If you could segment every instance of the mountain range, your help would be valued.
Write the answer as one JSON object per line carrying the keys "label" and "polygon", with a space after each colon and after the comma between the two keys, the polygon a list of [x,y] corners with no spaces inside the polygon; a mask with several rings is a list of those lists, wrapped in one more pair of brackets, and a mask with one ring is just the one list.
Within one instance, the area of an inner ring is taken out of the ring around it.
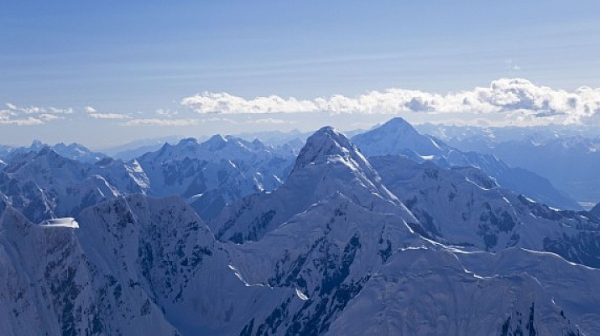
{"label": "mountain range", "polygon": [[534,172],[549,179],[556,187],[566,192],[580,203],[590,207],[600,201],[600,181],[595,169],[600,163],[600,139],[596,128],[583,126],[575,130],[566,128],[546,127],[512,129],[494,128],[468,128],[427,125],[423,131],[443,139],[456,148],[490,154],[494,155],[514,167],[521,167]]}
{"label": "mountain range", "polygon": [[[329,126],[312,134],[298,153],[291,147],[276,147],[218,135],[202,143],[189,138],[126,162],[107,158],[91,164],[64,158],[48,147],[12,157],[0,171],[0,290],[0,335],[78,334],[245,335],[600,335],[600,293],[600,222],[596,211],[588,212],[551,207],[531,197],[532,185],[523,186],[530,194],[512,189],[490,173],[500,160],[484,166],[485,156],[460,152],[445,145],[439,140],[413,133],[401,119],[351,139]],[[80,227],[47,227],[37,224],[42,218],[74,216]],[[219,203],[207,197],[206,193],[219,195]],[[477,167],[461,165],[466,161],[480,163]]]}
{"label": "mountain range", "polygon": [[554,207],[577,210],[582,209],[576,200],[572,198],[564,192],[558,190],[545,178],[525,169],[511,167],[493,155],[474,152],[463,152],[446,144],[440,140],[431,136],[420,134],[407,122],[400,117],[392,119],[379,127],[353,137],[353,141],[367,156],[382,155],[405,155],[418,162],[430,160],[443,167],[470,166],[479,168],[497,181],[499,185],[525,195],[537,201]]}

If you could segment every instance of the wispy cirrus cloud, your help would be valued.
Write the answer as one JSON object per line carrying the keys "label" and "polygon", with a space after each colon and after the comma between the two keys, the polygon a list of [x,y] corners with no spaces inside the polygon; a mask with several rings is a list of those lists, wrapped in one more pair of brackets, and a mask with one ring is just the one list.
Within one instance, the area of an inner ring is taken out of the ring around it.
{"label": "wispy cirrus cloud", "polygon": [[509,59],[505,61],[506,67],[507,70],[514,71],[520,71],[521,69],[521,67],[512,60],[510,59]]}
{"label": "wispy cirrus cloud", "polygon": [[159,109],[155,111],[155,115],[156,114],[162,117],[173,117],[179,114],[179,112],[177,111],[172,111],[168,109]]}
{"label": "wispy cirrus cloud", "polygon": [[263,118],[259,119],[256,119],[248,121],[247,122],[247,123],[254,124],[282,124],[289,123],[289,121],[286,121],[282,119],[270,118]]}
{"label": "wispy cirrus cloud", "polygon": [[136,119],[133,119],[120,124],[123,126],[190,126],[197,125],[201,123],[201,119],[171,119],[149,118],[140,118]]}
{"label": "wispy cirrus cloud", "polygon": [[94,108],[90,106],[86,106],[85,108],[84,106],[84,111],[91,117],[95,119],[129,119],[132,117],[131,116],[127,114],[109,113],[103,113],[99,112]]}
{"label": "wispy cirrus cloud", "polygon": [[31,106],[18,106],[10,102],[5,104],[8,109],[15,112],[19,114],[70,114],[74,113],[74,108],[58,108],[51,106],[47,107]]}
{"label": "wispy cirrus cloud", "polygon": [[27,106],[28,107],[19,106],[9,102],[5,104],[6,109],[0,110],[0,124],[7,125],[27,126],[40,125],[55,120],[64,118],[64,115],[72,114],[75,111],[71,108],[67,108],[65,109],[53,107],[49,107]]}
{"label": "wispy cirrus cloud", "polygon": [[[0,124],[9,125],[26,126],[39,125],[47,123],[52,121],[70,118],[71,115],[81,111],[81,109],[67,108],[59,108],[51,106],[47,107],[33,106],[20,106],[9,102],[4,104],[7,108],[0,110]],[[82,108],[86,115],[94,119],[110,119],[119,120],[132,118],[129,114],[107,113],[103,113],[90,106]]]}
{"label": "wispy cirrus cloud", "polygon": [[442,94],[412,90],[392,88],[382,91],[372,91],[362,95],[351,97],[336,95],[308,100],[299,100],[293,97],[283,98],[275,95],[247,99],[226,93],[204,93],[182,99],[180,104],[199,114],[231,114],[254,113],[260,114],[279,113],[324,112],[335,114],[396,114],[409,112],[416,113],[468,113],[476,115],[498,114],[506,118],[519,118],[523,120],[542,120],[567,124],[581,122],[588,118],[600,115],[600,88],[582,87],[572,92],[537,85],[525,79],[501,79],[492,81],[489,87],[477,87],[471,90]]}
{"label": "wispy cirrus cloud", "polygon": [[10,125],[25,126],[40,125],[44,123],[45,122],[40,119],[35,118],[31,117],[18,119],[5,119],[1,117],[0,118],[0,124],[3,125]]}

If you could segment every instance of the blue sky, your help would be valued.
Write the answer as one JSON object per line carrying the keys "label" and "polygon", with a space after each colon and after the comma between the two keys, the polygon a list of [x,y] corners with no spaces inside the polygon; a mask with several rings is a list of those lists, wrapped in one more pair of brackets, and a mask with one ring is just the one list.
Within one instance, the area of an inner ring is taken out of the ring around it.
{"label": "blue sky", "polygon": [[[0,143],[25,144],[36,138],[49,142],[78,141],[96,148],[138,138],[177,134],[195,136],[217,133],[234,133],[257,129],[315,129],[321,120],[343,129],[371,126],[396,114],[415,122],[440,121],[487,124],[584,123],[596,122],[600,76],[600,5],[599,1],[374,1],[179,1],[170,3],[157,1],[99,2],[76,1],[3,1],[0,15]],[[460,109],[447,94],[465,92],[481,96],[477,88],[488,89],[488,100]],[[406,90],[386,97],[386,106],[400,106],[397,111],[392,108],[379,113],[382,104],[363,106],[374,94],[393,89]],[[498,102],[497,95],[517,92],[519,102]],[[524,78],[527,82],[502,82],[493,90],[492,82],[505,78]],[[335,95],[343,96],[351,107],[342,108],[332,102]],[[314,104],[298,106],[291,99]],[[509,108],[530,112],[506,113]],[[572,99],[578,100],[577,107],[569,105]],[[207,106],[226,106],[225,111]],[[268,101],[254,98],[276,96]],[[413,94],[418,103],[405,97]],[[307,112],[317,117],[300,117]],[[262,105],[247,113],[255,104]],[[579,87],[591,88],[581,93]]]}

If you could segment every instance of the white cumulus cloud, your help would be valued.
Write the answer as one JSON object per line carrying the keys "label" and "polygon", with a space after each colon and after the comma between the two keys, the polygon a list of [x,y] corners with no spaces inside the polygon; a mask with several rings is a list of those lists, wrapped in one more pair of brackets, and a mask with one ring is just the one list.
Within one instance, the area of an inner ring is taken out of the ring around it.
{"label": "white cumulus cloud", "polygon": [[600,89],[581,87],[573,92],[537,85],[525,79],[496,79],[487,87],[477,87],[471,90],[442,94],[413,90],[393,88],[382,91],[372,91],[362,95],[351,97],[336,95],[328,97],[320,97],[310,100],[300,100],[293,97],[283,98],[275,95],[248,99],[225,93],[204,93],[182,99],[180,104],[200,114],[216,113],[225,114],[323,112],[335,114],[396,114],[409,112],[416,113],[466,113],[478,115],[498,114],[506,118],[514,118],[533,121],[540,120],[562,123],[578,123],[600,115]]}
{"label": "white cumulus cloud", "polygon": [[212,93],[207,92],[182,99],[181,104],[186,107],[190,108],[194,111],[201,114],[214,113],[272,113],[287,112],[312,111],[316,109],[314,102],[292,98],[285,99],[275,95],[264,97],[258,97],[249,100],[226,93]]}

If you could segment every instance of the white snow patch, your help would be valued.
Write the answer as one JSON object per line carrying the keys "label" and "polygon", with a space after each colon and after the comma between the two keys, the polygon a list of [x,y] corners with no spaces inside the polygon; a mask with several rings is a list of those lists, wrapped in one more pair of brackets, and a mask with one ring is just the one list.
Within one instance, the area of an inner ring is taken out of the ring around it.
{"label": "white snow patch", "polygon": [[45,191],[36,184],[36,186],[38,189],[42,198],[44,206],[45,206],[46,210],[47,211],[51,211],[52,207],[50,205],[46,195]]}
{"label": "white snow patch", "polygon": [[196,194],[192,196],[188,199],[188,203],[191,203],[203,196],[204,193],[199,193],[201,194]]}
{"label": "white snow patch", "polygon": [[253,177],[253,180],[255,184],[259,191],[264,191],[265,189],[263,185],[260,181],[260,179],[258,179],[256,175],[260,176],[259,177],[263,176],[259,173],[255,173],[257,174]]}
{"label": "white snow patch", "polygon": [[486,191],[490,190],[489,188],[485,188],[479,185],[475,182],[471,180],[467,177],[465,177],[465,180],[470,183],[476,186],[482,190]]}
{"label": "white snow patch", "polygon": [[296,289],[295,288],[296,292],[296,293],[299,298],[304,301],[307,301],[309,298],[301,291],[297,288]]}
{"label": "white snow patch", "polygon": [[48,228],[62,227],[75,228],[79,228],[78,224],[73,217],[66,217],[62,218],[56,218],[48,219],[44,221],[38,225],[39,227]]}
{"label": "white snow patch", "polygon": [[461,248],[452,246],[449,246],[445,248],[452,253],[467,254],[476,254],[487,253],[479,250],[468,251]]}
{"label": "white snow patch", "polygon": [[479,275],[475,273],[464,268],[463,269],[465,273],[473,276],[474,278],[482,280],[488,279],[492,279],[492,277],[488,277]]}
{"label": "white snow patch", "polygon": [[552,257],[560,259],[565,262],[572,266],[575,266],[584,268],[588,270],[599,271],[600,271],[600,270],[595,268],[584,265],[571,262],[565,259],[561,256],[553,252],[543,251],[538,251],[525,248],[520,248],[523,250],[533,254],[540,255],[545,255],[552,256]]}
{"label": "white snow patch", "polygon": [[437,149],[441,150],[441,147],[438,145],[436,141],[435,141],[431,138],[429,138],[431,142]]}
{"label": "white snow patch", "polygon": [[150,180],[146,175],[143,169],[137,160],[133,160],[130,164],[124,166],[129,175],[135,182],[137,184],[144,190],[150,189]]}
{"label": "white snow patch", "polygon": [[417,247],[412,247],[400,248],[401,251],[412,250],[428,250],[429,248],[425,246],[415,246]]}
{"label": "white snow patch", "polygon": [[351,162],[354,160],[347,160],[344,158],[340,156],[332,156],[334,157],[330,157],[327,159],[328,163],[340,163],[346,166],[350,169],[355,172],[358,171],[356,167],[357,166],[355,166],[351,164],[355,162]]}
{"label": "white snow patch", "polygon": [[244,280],[241,275],[238,271],[233,265],[229,264],[228,266],[234,273],[239,280],[243,282],[246,287],[252,286]]}
{"label": "white snow patch", "polygon": [[264,285],[259,283],[257,284],[251,284],[245,281],[237,269],[233,265],[229,264],[228,267],[233,271],[234,271],[235,276],[241,281],[243,282],[246,287],[250,287],[255,286],[272,288],[272,287],[267,285],[267,286]]}

